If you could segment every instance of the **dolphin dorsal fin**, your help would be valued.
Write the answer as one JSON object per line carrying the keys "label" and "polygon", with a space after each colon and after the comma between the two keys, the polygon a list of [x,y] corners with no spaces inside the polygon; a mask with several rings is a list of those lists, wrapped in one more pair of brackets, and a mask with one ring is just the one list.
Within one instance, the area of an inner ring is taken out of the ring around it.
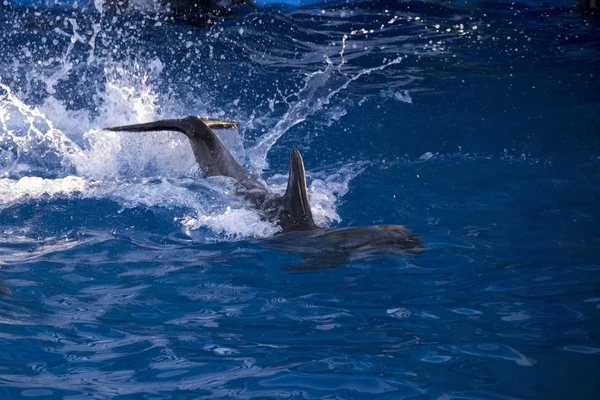
{"label": "dolphin dorsal fin", "polygon": [[307,191],[306,176],[303,160],[299,151],[295,148],[291,150],[290,159],[290,165],[287,189],[282,199],[283,210],[280,222],[284,232],[316,229],[313,218]]}

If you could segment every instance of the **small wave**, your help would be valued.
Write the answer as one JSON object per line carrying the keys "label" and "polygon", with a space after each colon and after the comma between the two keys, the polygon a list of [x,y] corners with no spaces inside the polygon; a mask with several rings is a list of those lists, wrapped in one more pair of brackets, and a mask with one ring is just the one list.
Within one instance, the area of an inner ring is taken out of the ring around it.
{"label": "small wave", "polygon": [[533,366],[536,362],[536,361],[524,355],[517,350],[509,346],[503,344],[487,343],[481,343],[476,345],[471,344],[465,345],[460,345],[450,346],[454,349],[462,353],[480,357],[501,359],[515,362],[518,366]]}
{"label": "small wave", "polygon": [[191,235],[191,230],[196,230],[202,227],[206,227],[210,229],[220,237],[229,241],[255,237],[260,238],[269,237],[280,231],[280,227],[263,220],[259,214],[254,210],[242,209],[233,209],[228,206],[223,213],[212,215],[199,215],[195,217],[188,216],[182,219],[181,223],[185,229]]}
{"label": "small wave", "polygon": [[83,178],[76,176],[68,176],[68,177],[56,179],[46,179],[39,177],[23,177],[17,180],[9,179],[0,179],[0,208],[5,208],[24,201],[31,199],[52,198],[64,196],[72,197],[86,193],[89,188],[88,182]]}

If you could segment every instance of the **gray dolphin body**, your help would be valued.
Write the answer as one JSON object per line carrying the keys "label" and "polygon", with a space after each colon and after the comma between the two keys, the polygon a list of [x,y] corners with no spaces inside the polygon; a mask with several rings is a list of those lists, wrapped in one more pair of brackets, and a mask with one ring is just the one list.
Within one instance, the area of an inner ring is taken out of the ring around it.
{"label": "gray dolphin body", "polygon": [[236,193],[248,201],[260,212],[265,219],[276,222],[281,226],[283,233],[266,241],[266,246],[280,250],[299,252],[309,257],[316,257],[322,259],[324,254],[332,255],[337,260],[340,253],[345,260],[350,254],[376,252],[383,249],[418,254],[424,250],[419,237],[401,225],[384,225],[327,229],[318,228],[314,222],[308,196],[304,164],[301,155],[297,149],[292,149],[290,156],[289,178],[285,194],[281,196],[273,193],[241,167],[211,128],[236,128],[240,123],[192,116],[182,119],[172,119],[140,124],[106,128],[112,131],[147,132],[154,131],[180,131],[188,137],[197,162],[205,177],[216,176],[232,177],[236,182]]}
{"label": "gray dolphin body", "polygon": [[232,177],[236,182],[236,193],[251,203],[256,209],[261,211],[263,217],[268,220],[278,222],[284,232],[318,229],[313,219],[307,192],[305,171],[303,161],[299,151],[295,149],[291,150],[289,176],[287,190],[283,196],[272,193],[263,184],[252,177],[247,170],[240,166],[219,138],[211,128],[230,128],[237,127],[239,122],[219,120],[190,116],[183,119],[162,120],[154,122],[107,128],[105,130],[116,131],[141,132],[162,131],[176,131],[184,133],[189,139],[195,158],[202,172],[204,177],[219,176]]}

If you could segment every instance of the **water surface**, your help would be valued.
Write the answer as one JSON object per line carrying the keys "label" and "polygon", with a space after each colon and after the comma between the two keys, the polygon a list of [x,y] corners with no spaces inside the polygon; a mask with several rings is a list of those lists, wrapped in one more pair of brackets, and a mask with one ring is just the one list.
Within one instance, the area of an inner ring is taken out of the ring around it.
{"label": "water surface", "polygon": [[[600,397],[600,244],[598,196],[600,192],[599,20],[584,16],[567,2],[352,2],[267,4],[237,10],[231,17],[202,28],[169,23],[163,12],[135,12],[117,16],[90,4],[0,4],[0,197],[0,280],[13,294],[0,296],[0,398],[187,398],[592,399]],[[320,227],[403,224],[422,237],[426,251],[417,257],[393,253],[355,254],[334,268],[306,269],[302,253],[276,250],[265,244],[279,230],[234,196],[230,181],[221,178],[201,179],[185,137],[176,133],[139,134],[101,131],[101,127],[202,114],[241,121],[240,129],[221,133],[236,158],[277,193],[285,189],[289,149],[297,146],[304,156],[315,218]]]}

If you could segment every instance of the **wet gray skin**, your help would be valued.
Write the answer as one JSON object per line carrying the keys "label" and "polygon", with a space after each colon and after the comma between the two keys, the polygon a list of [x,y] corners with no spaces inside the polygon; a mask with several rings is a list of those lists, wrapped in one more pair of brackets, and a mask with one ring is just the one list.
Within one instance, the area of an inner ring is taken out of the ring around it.
{"label": "wet gray skin", "polygon": [[236,194],[242,197],[261,213],[262,218],[281,225],[282,233],[264,241],[264,246],[280,250],[301,253],[308,259],[315,258],[320,259],[331,258],[328,262],[321,262],[315,268],[336,266],[345,263],[352,255],[385,252],[399,252],[409,255],[416,255],[424,251],[420,237],[411,232],[402,225],[383,225],[329,229],[318,228],[314,223],[307,190],[305,169],[301,154],[296,148],[291,150],[288,183],[285,194],[281,196],[271,192],[260,182],[251,176],[247,170],[240,166],[223,143],[211,128],[233,128],[238,126],[239,122],[189,116],[183,119],[174,119],[131,125],[105,128],[112,131],[144,132],[159,131],[177,131],[185,134],[188,138],[196,160],[204,177],[217,176],[224,176],[232,178],[236,181]]}
{"label": "wet gray skin", "polygon": [[424,250],[420,237],[401,225],[376,225],[353,227],[317,229],[309,231],[287,232],[259,242],[261,246],[277,250],[303,254],[303,260],[301,265],[284,267],[294,271],[331,268],[344,265],[354,259],[366,260],[380,257],[384,254],[394,254],[404,257],[412,257],[421,254]]}

